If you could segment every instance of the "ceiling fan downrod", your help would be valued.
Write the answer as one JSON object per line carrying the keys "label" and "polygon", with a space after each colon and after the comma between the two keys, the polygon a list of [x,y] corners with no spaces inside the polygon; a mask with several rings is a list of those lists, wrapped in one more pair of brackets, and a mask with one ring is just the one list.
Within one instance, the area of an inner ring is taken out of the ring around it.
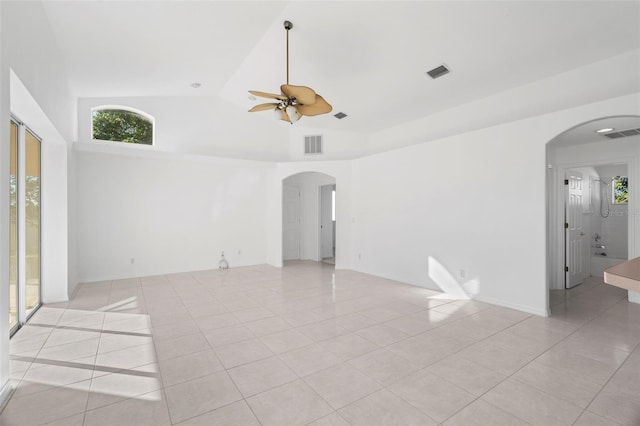
{"label": "ceiling fan downrod", "polygon": [[292,123],[296,121],[301,117],[305,115],[310,116],[325,114],[331,111],[332,107],[319,95],[312,88],[305,86],[289,85],[289,30],[293,28],[292,22],[288,20],[284,22],[284,27],[286,31],[286,83],[280,86],[281,94],[275,94],[258,91],[248,91],[252,95],[272,99],[278,101],[256,105],[248,111],[252,112],[270,110],[281,110],[281,120]]}
{"label": "ceiling fan downrod", "polygon": [[293,28],[293,23],[287,20],[285,21],[284,22],[284,27],[286,31],[286,83],[288,86],[289,82],[289,30]]}

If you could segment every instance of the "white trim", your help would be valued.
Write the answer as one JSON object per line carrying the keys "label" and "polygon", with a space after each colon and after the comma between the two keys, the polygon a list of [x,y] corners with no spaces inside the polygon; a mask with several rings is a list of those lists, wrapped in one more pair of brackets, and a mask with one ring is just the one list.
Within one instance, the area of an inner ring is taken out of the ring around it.
{"label": "white trim", "polygon": [[11,380],[9,380],[0,391],[0,413],[2,412],[10,400],[12,396],[16,389]]}
{"label": "white trim", "polygon": [[79,152],[98,153],[122,156],[152,159],[159,159],[181,161],[195,161],[212,164],[240,166],[244,165],[253,167],[274,168],[276,163],[269,161],[264,161],[240,159],[224,157],[218,157],[202,155],[165,151],[160,150],[153,146],[148,145],[124,143],[108,141],[93,140],[90,142],[82,142],[78,141],[73,143],[73,147],[74,151]]}
{"label": "white trim", "polygon": [[16,306],[18,327],[22,327],[26,322],[26,257],[26,150],[25,133],[26,127],[23,122],[18,124],[17,141],[17,203],[18,207],[17,212],[18,217],[17,242],[18,246],[17,261],[18,272],[17,295]]}
{"label": "white trim", "polygon": [[[469,299],[461,299],[488,303],[497,306],[516,310],[535,315],[545,317],[551,316],[548,309],[537,309],[530,306],[511,303],[498,299],[488,297],[476,296],[469,296]],[[441,289],[427,286],[400,281],[397,278],[393,278],[387,275],[383,274],[367,272],[353,268],[354,271],[389,280],[398,283],[434,291],[445,294]]]}
{"label": "white trim", "polygon": [[516,310],[535,315],[545,317],[549,317],[550,313],[549,309],[539,309],[533,308],[529,306],[507,302],[500,300],[491,298],[479,297],[474,297],[470,300],[475,300],[481,302],[483,302],[502,307]]}

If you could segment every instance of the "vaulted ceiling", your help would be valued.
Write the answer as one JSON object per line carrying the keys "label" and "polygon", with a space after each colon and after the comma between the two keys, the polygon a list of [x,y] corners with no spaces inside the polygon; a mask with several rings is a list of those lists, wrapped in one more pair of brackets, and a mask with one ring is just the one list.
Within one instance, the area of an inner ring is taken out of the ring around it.
{"label": "vaulted ceiling", "polygon": [[[334,113],[341,111],[349,116],[339,121],[332,114],[301,120],[313,122],[312,126],[365,133],[378,131],[615,56],[640,49],[640,1],[212,1],[83,1],[48,1],[44,3],[51,26],[65,60],[73,93],[79,98],[137,96],[211,96],[226,100],[230,108],[247,109],[261,101],[249,99],[247,90],[278,92],[285,79],[285,33],[282,23],[286,18],[295,24],[290,34],[290,83],[311,86],[334,106]],[[430,79],[424,72],[445,63],[452,71],[438,80]],[[202,84],[197,90],[190,86],[195,82]],[[550,103],[556,94],[548,93]]]}

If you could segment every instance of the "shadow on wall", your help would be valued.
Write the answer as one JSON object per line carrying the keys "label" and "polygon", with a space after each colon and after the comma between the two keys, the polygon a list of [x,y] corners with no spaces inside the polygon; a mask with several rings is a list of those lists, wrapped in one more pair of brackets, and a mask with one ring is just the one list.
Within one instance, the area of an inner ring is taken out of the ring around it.
{"label": "shadow on wall", "polygon": [[477,278],[472,279],[463,283],[459,283],[458,281],[441,263],[431,256],[428,256],[428,276],[440,289],[445,294],[441,295],[449,299],[453,297],[457,299],[470,299],[479,293],[479,287],[480,283]]}

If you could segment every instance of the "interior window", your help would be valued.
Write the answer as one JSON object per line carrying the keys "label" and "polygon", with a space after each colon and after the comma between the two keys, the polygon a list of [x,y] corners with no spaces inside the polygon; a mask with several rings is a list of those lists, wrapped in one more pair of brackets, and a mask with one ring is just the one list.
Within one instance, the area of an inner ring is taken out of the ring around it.
{"label": "interior window", "polygon": [[623,177],[617,176],[612,179],[612,186],[613,204],[628,204],[628,177]]}

